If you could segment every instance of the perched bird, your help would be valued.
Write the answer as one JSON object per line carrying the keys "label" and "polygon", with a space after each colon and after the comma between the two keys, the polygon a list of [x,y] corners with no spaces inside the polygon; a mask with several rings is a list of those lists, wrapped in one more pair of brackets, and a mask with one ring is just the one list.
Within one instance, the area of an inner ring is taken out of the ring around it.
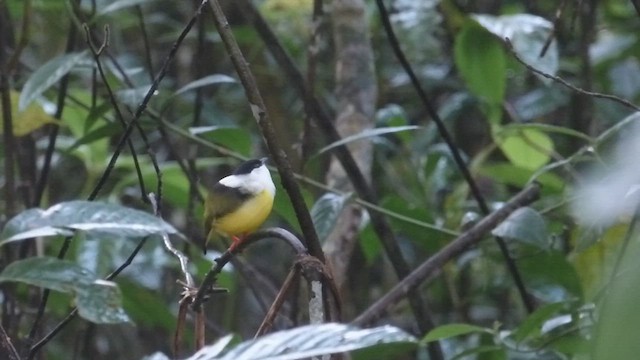
{"label": "perched bird", "polygon": [[229,250],[233,251],[247,235],[257,230],[267,218],[272,209],[275,193],[275,186],[265,163],[267,158],[249,160],[243,163],[230,175],[221,179],[208,193],[205,203],[204,210],[206,240],[203,249],[206,254],[206,244],[216,233],[232,237],[232,243]]}

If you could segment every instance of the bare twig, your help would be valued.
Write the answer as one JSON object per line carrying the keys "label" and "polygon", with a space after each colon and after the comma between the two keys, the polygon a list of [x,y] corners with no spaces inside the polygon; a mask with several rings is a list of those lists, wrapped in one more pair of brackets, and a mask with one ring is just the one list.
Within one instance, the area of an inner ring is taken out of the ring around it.
{"label": "bare twig", "polygon": [[299,271],[299,266],[296,262],[290,270],[272,304],[255,334],[254,338],[256,338],[263,335],[270,330],[277,315],[284,303],[288,295],[294,287],[298,286],[300,272]]}
{"label": "bare twig", "polygon": [[519,193],[497,210],[484,218],[474,226],[450,243],[424,262],[395,286],[385,295],[373,304],[353,321],[354,325],[364,326],[382,315],[387,308],[402,299],[409,291],[414,290],[434,272],[442,268],[447,262],[463,253],[471,246],[478,242],[509,215],[518,208],[528,205],[538,198],[540,190],[540,186],[534,183]]}
{"label": "bare twig", "polygon": [[212,10],[215,24],[245,90],[250,107],[255,119],[260,127],[263,136],[280,174],[282,184],[290,199],[304,236],[304,240],[311,254],[324,262],[325,258],[308,209],[296,180],[285,152],[279,143],[273,126],[268,117],[267,110],[252,73],[231,31],[225,15],[217,0],[211,0],[209,3]]}
{"label": "bare twig", "polygon": [[7,360],[20,360],[20,357],[17,352],[10,338],[0,323],[0,353],[5,354]]}
{"label": "bare twig", "polygon": [[614,95],[606,94],[584,90],[572,84],[560,77],[552,75],[540,70],[525,62],[514,50],[509,38],[504,39],[508,49],[516,60],[524,66],[530,71],[543,77],[554,81],[563,85],[571,90],[584,95],[613,101],[631,109],[636,111],[640,111],[640,108],[632,103],[624,99]]}

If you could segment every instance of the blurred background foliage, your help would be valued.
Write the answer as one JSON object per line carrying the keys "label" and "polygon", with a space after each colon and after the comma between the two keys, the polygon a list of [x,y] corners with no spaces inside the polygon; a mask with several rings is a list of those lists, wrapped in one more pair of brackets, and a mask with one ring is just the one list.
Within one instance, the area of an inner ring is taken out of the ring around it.
{"label": "blurred background foliage", "polygon": [[[574,91],[552,80],[534,74],[517,61],[503,39],[508,36],[516,52],[527,63],[583,89],[638,102],[640,91],[640,14],[633,1],[399,0],[388,2],[392,20],[402,46],[492,208],[496,208],[527,183],[538,180],[543,186],[543,197],[534,206],[516,214],[493,233],[505,238],[538,309],[529,315],[522,304],[496,244],[489,238],[444,267],[436,280],[422,288],[436,324],[475,324],[444,327],[424,341],[440,340],[446,358],[508,359],[631,359],[636,345],[608,334],[634,334],[639,325],[623,315],[632,308],[635,291],[619,290],[638,281],[637,266],[619,257],[621,244],[633,236],[637,163],[616,161],[615,152],[633,154],[634,148],[619,148],[620,137],[634,138],[635,109],[616,101]],[[13,235],[7,221],[27,209],[87,199],[99,181],[123,131],[88,48],[81,25],[86,22],[99,46],[108,25],[108,45],[100,60],[127,122],[148,90],[174,43],[201,1],[117,0],[4,0],[0,1],[3,72],[27,26],[25,47],[9,77],[13,137],[3,132],[0,175],[3,240]],[[156,156],[162,175],[162,218],[191,242],[174,237],[174,243],[188,255],[196,278],[206,272],[218,252],[202,255],[196,244],[203,240],[201,204],[196,194],[226,175],[241,159],[268,155],[244,94],[207,7],[180,47],[140,123],[149,145],[148,149],[137,131],[131,138],[147,192],[157,192],[158,177],[147,152]],[[482,216],[454,162],[392,51],[373,2],[366,2],[378,87],[374,130],[360,136],[374,145],[373,184],[409,265],[414,268]],[[116,281],[129,322],[107,326],[76,319],[42,350],[42,359],[136,359],[159,350],[169,355],[177,314],[181,276],[177,260],[168,253],[159,239],[151,239]],[[307,120],[300,95],[288,81],[238,6],[223,0],[229,22],[256,77],[271,118],[294,169],[308,179],[300,182],[320,234],[330,231],[344,205],[359,200],[353,195],[333,195],[324,184],[331,151],[319,151],[328,144],[319,136],[301,137]],[[251,338],[293,261],[293,253],[276,241],[252,246],[220,276],[218,284],[230,292],[216,295],[206,304],[208,341],[231,332]],[[358,245],[351,259],[343,317],[348,322],[398,282],[373,230],[365,221],[358,230]],[[307,67],[313,0],[266,0],[254,2],[300,69]],[[123,263],[138,243],[130,233],[76,234],[66,259],[102,278]],[[41,296],[39,288],[5,281],[1,285],[2,324],[21,352]],[[127,146],[95,200],[152,212],[141,193],[133,155]],[[338,102],[334,94],[334,52],[329,1],[318,24],[315,94],[333,107]],[[3,244],[0,270],[24,258],[56,255],[65,233],[38,239]],[[38,340],[68,313],[76,292],[52,291]],[[274,170],[278,190],[274,213],[266,223],[299,233],[300,227]],[[394,324],[421,338],[408,307],[403,302],[379,320],[379,324]],[[41,199],[37,199],[40,172],[55,126],[58,130],[47,184]],[[305,323],[292,301],[276,325],[282,329]],[[7,156],[14,160],[13,200],[8,199]],[[599,178],[602,197],[579,189]],[[65,86],[64,112],[56,119],[58,96]],[[300,156],[304,141],[311,141],[312,156]],[[409,356],[426,358],[423,349]],[[581,197],[601,201],[574,202]],[[68,73],[68,86],[59,80]],[[194,340],[189,329],[185,342]]]}

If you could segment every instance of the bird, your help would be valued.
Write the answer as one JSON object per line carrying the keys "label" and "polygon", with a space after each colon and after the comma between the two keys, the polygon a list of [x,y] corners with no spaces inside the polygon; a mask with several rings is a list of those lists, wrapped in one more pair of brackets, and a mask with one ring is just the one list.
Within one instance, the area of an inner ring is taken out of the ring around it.
{"label": "bird", "polygon": [[206,246],[209,240],[219,234],[232,238],[232,244],[227,251],[233,252],[249,233],[255,232],[262,225],[269,215],[273,207],[276,189],[268,169],[265,164],[268,158],[251,159],[238,166],[232,174],[221,179],[208,191],[204,206],[204,225],[206,238],[203,247],[203,251],[206,255]]}

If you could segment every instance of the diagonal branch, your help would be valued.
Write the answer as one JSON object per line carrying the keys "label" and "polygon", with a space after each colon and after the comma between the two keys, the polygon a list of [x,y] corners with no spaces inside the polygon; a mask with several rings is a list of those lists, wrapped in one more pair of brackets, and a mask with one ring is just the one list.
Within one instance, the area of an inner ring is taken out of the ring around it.
{"label": "diagonal branch", "polygon": [[534,183],[516,195],[499,209],[487,216],[466,232],[450,243],[424,262],[394,287],[385,295],[373,304],[354,320],[351,324],[362,326],[367,324],[379,317],[392,305],[404,298],[410,291],[415,289],[427,279],[442,268],[447,262],[460,255],[470,247],[484,238],[488,233],[505,219],[514,211],[519,208],[527,205],[538,199],[540,191],[540,185]]}

